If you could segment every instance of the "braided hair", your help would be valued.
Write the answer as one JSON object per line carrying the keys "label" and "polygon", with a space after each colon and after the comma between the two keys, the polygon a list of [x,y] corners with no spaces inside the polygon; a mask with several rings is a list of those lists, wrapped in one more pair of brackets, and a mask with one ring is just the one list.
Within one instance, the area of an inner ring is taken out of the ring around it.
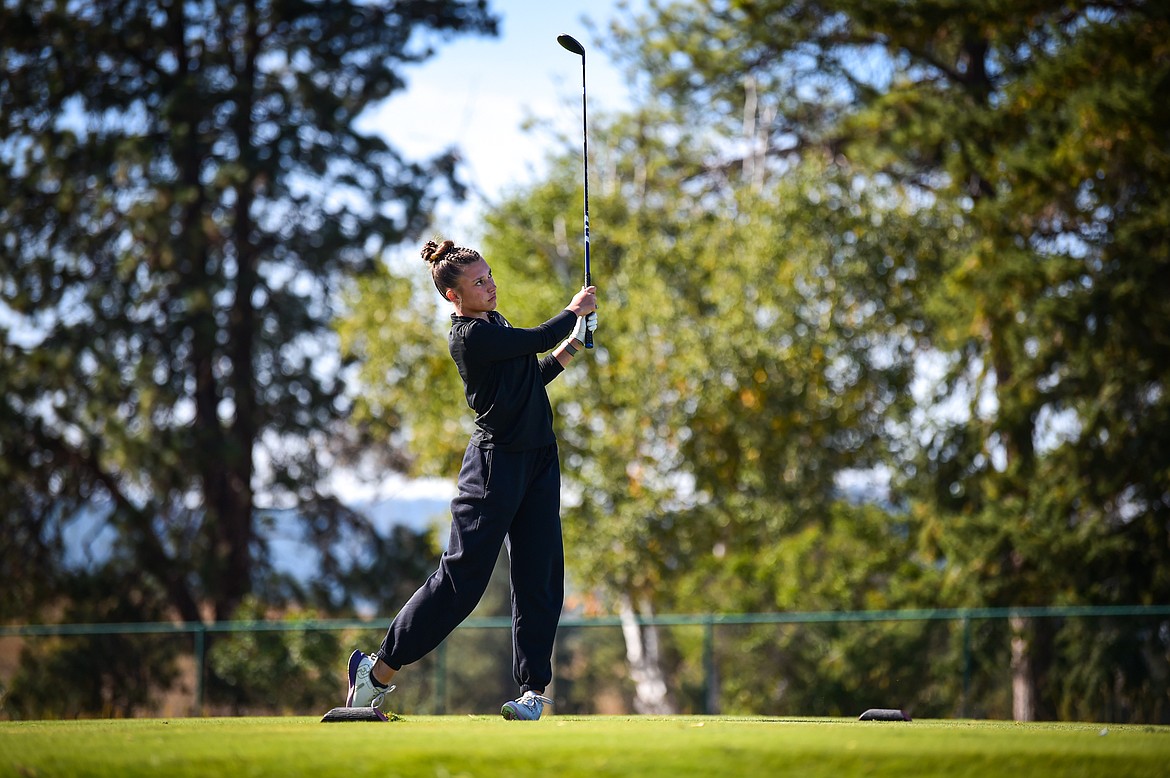
{"label": "braided hair", "polygon": [[446,292],[457,287],[458,281],[466,267],[482,259],[481,255],[473,249],[455,246],[452,240],[444,240],[440,243],[430,239],[424,245],[420,252],[422,258],[429,266],[434,283],[440,295],[447,299]]}

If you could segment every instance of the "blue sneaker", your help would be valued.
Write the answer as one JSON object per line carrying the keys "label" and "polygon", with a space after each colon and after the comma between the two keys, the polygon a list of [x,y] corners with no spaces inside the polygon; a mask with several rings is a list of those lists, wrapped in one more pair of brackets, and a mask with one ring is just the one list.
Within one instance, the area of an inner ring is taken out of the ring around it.
{"label": "blue sneaker", "polygon": [[376,658],[365,654],[359,650],[355,650],[351,655],[348,668],[349,688],[345,707],[379,708],[388,694],[394,690],[396,686],[383,687],[375,685],[372,673]]}
{"label": "blue sneaker", "polygon": [[553,705],[553,700],[532,691],[528,691],[515,700],[504,703],[501,710],[501,715],[507,720],[538,720],[541,716],[544,704]]}

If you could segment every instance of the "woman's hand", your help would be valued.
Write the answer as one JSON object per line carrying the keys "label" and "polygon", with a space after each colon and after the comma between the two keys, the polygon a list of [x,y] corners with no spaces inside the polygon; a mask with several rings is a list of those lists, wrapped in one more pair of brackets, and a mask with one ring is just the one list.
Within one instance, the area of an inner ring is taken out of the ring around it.
{"label": "woman's hand", "polygon": [[587,315],[597,310],[596,291],[596,286],[589,286],[583,288],[575,295],[570,303],[565,308],[580,317]]}
{"label": "woman's hand", "polygon": [[595,312],[583,317],[578,317],[576,327],[570,335],[570,339],[575,340],[583,344],[585,343],[587,333],[596,331],[597,327],[597,313]]}

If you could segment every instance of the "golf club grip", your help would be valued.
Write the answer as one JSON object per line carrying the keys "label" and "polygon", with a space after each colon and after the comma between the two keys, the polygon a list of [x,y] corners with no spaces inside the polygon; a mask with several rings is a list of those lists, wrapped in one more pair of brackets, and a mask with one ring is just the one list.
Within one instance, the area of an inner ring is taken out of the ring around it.
{"label": "golf club grip", "polygon": [[[584,337],[584,345],[586,349],[592,349],[594,345],[593,331],[586,329]],[[585,275],[585,287],[588,287],[592,285],[591,274],[587,268]],[[588,244],[586,244],[586,255],[588,258]],[[585,260],[588,267],[588,259]]]}

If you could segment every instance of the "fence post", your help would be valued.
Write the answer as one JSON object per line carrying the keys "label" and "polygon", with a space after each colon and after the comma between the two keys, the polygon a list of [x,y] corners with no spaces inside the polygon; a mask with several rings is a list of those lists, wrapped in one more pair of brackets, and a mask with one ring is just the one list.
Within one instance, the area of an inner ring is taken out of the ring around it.
{"label": "fence post", "polygon": [[202,624],[195,626],[194,635],[195,671],[196,675],[195,708],[194,715],[203,717],[204,706],[205,680],[206,670],[205,666],[206,652],[206,627]]}
{"label": "fence post", "polygon": [[703,660],[704,670],[704,712],[708,715],[716,715],[718,706],[718,691],[716,683],[716,673],[714,643],[714,628],[715,624],[713,615],[708,615],[704,620]]}
{"label": "fence post", "polygon": [[971,639],[971,620],[969,614],[964,612],[962,618],[962,645],[963,665],[962,688],[960,703],[960,718],[968,718],[968,700],[970,680],[972,670]]}

